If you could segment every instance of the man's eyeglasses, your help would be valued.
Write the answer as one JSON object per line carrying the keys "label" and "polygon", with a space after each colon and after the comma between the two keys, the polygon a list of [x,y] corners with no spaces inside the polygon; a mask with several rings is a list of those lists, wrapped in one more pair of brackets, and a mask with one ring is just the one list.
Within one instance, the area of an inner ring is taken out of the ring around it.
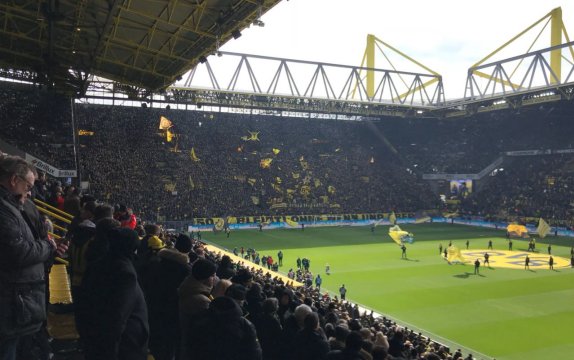
{"label": "man's eyeglasses", "polygon": [[30,183],[26,178],[21,176],[16,176],[25,182],[26,183],[26,187],[27,191],[33,190],[31,189],[34,187],[34,183]]}

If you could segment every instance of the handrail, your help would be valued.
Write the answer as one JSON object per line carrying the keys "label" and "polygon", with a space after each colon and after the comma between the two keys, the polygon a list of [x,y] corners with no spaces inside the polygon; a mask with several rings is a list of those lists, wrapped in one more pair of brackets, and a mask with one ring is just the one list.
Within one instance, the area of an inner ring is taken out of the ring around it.
{"label": "handrail", "polygon": [[37,209],[42,212],[57,219],[66,223],[69,224],[71,223],[71,220],[58,215],[46,209],[37,206]]}
{"label": "handrail", "polygon": [[67,230],[67,229],[56,224],[52,224],[52,226],[56,229],[66,232]]}
{"label": "handrail", "polygon": [[34,202],[54,211],[57,213],[60,213],[60,216],[66,217],[70,219],[70,220],[73,219],[74,216],[68,213],[50,205],[35,198],[34,197]]}

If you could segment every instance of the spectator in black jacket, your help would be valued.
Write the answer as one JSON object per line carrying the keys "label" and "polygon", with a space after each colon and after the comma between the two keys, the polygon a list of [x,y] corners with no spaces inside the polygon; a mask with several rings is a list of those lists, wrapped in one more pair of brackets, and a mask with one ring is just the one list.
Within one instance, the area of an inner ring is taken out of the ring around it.
{"label": "spectator in black jacket", "polygon": [[24,217],[25,213],[21,212],[21,207],[27,196],[33,187],[36,173],[33,167],[22,158],[8,156],[0,158],[0,235],[0,292],[0,348],[0,358],[9,360],[16,359],[16,351],[18,343],[23,336],[33,334],[39,331],[46,317],[46,299],[45,262],[52,258],[56,249],[56,244],[36,234]]}
{"label": "spectator in black jacket", "polygon": [[262,359],[262,352],[257,337],[255,328],[251,322],[243,317],[241,309],[236,301],[226,296],[222,296],[213,300],[208,310],[198,317],[193,324],[189,335],[191,339],[189,356],[183,360],[195,359],[208,360],[258,360]]}
{"label": "spectator in black jacket", "polygon": [[134,253],[139,243],[138,235],[132,230],[123,228],[117,228],[109,231],[109,252],[100,259],[89,265],[83,278],[82,305],[77,311],[82,314],[82,323],[84,327],[80,333],[85,345],[85,354],[86,360],[99,360],[103,359],[118,360],[147,360],[148,338],[149,334],[147,309],[143,293],[139,285],[133,262]]}

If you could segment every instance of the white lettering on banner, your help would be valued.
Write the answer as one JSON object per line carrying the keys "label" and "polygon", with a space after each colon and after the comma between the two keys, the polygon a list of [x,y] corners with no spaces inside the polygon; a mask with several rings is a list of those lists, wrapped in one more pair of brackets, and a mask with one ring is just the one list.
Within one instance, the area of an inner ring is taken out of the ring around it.
{"label": "white lettering on banner", "polygon": [[37,168],[44,171],[48,174],[54,177],[77,177],[77,170],[60,170],[49,164],[44,162],[41,160],[27,153],[25,155],[25,160],[33,165]]}
{"label": "white lettering on banner", "polygon": [[59,176],[57,177],[77,177],[77,171],[75,170],[59,170]]}

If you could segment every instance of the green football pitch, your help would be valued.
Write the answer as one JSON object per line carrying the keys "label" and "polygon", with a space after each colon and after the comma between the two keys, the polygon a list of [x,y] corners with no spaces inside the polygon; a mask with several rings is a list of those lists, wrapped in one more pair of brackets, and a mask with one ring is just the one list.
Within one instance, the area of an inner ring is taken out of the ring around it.
{"label": "green football pitch", "polygon": [[[445,224],[422,224],[400,226],[415,235],[415,242],[407,245],[407,259],[401,259],[401,250],[388,236],[388,226],[378,226],[372,234],[370,227],[342,227],[281,230],[245,230],[232,232],[229,238],[222,234],[205,234],[204,239],[217,246],[231,250],[235,247],[255,248],[261,255],[271,255],[277,261],[277,251],[282,250],[284,254],[284,264],[279,270],[285,273],[291,268],[296,269],[296,257],[311,259],[311,271],[324,279],[322,289],[334,293],[343,283],[348,290],[347,299],[391,318],[411,329],[422,332],[433,339],[481,358],[512,359],[538,359],[567,358],[574,355],[574,339],[570,330],[574,322],[574,269],[562,266],[549,271],[547,263],[529,270],[481,266],[479,275],[474,275],[474,267],[470,264],[448,264],[439,254],[439,244],[445,247],[451,243],[464,251],[468,239],[470,250],[487,250],[488,240],[493,240],[493,250],[509,250],[504,231],[484,228]],[[537,251],[546,256],[548,241],[552,244],[552,255],[570,260],[570,248],[574,243],[574,239],[551,236],[538,241]],[[527,241],[514,239],[513,253],[526,252]],[[324,273],[326,263],[330,264],[331,276]]]}

